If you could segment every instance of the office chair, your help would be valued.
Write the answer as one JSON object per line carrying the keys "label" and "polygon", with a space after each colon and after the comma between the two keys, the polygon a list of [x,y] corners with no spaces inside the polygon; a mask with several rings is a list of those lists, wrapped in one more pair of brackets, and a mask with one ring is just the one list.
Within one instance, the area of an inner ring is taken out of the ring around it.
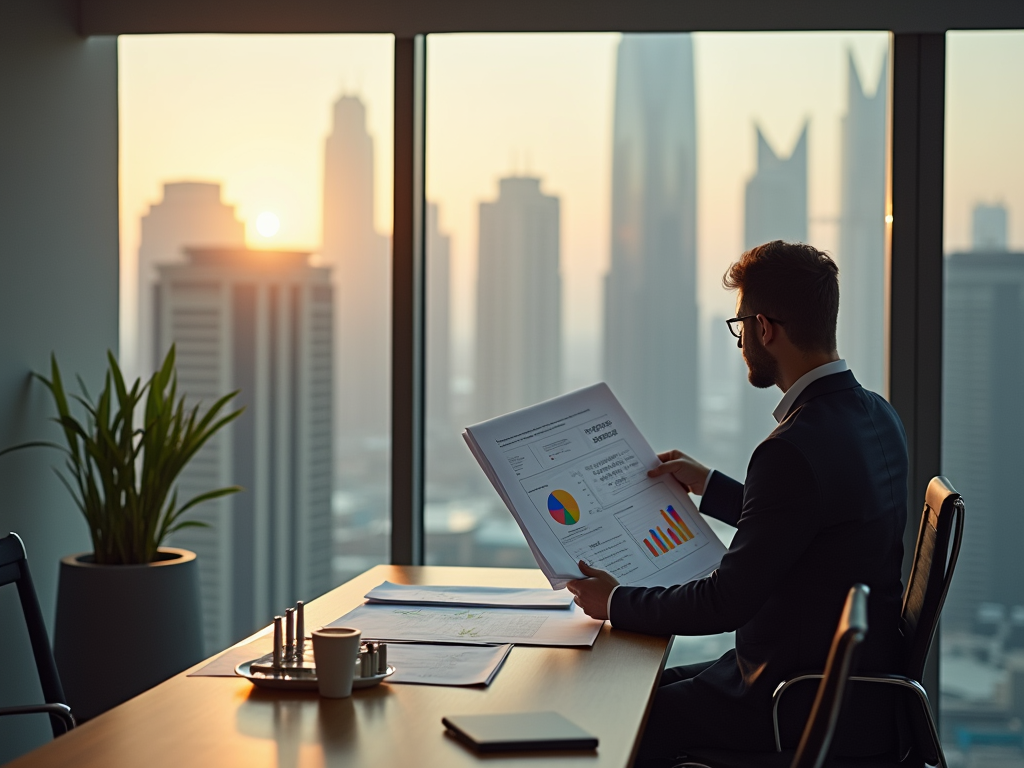
{"label": "office chair", "polygon": [[[921,682],[940,614],[950,585],[962,542],[965,509],[962,498],[945,477],[937,476],[928,484],[911,571],[905,591],[900,626],[907,653],[907,664],[904,675],[889,674],[851,677],[854,682],[895,685],[911,693],[907,712],[914,743],[922,760],[929,765],[947,766],[928,696]],[[781,683],[773,695],[773,721],[776,750],[781,751],[778,718],[778,707],[784,693],[800,681],[822,679],[820,674],[803,675]],[[906,750],[901,759],[906,759],[910,750]]]}
{"label": "office chair", "polygon": [[695,760],[708,762],[685,762],[674,768],[723,768],[730,765],[741,766],[787,766],[791,768],[820,768],[825,763],[839,717],[846,685],[853,667],[856,654],[867,633],[867,609],[868,587],[858,584],[850,590],[835,634],[808,721],[805,726],[797,749],[792,758],[780,752],[766,754],[701,751]]}
{"label": "office chair", "polygon": [[0,587],[10,584],[16,584],[44,697],[45,704],[9,707],[0,707],[0,716],[24,714],[49,714],[53,733],[55,738],[74,728],[76,724],[65,697],[49,642],[43,618],[29,570],[24,544],[16,533],[9,533],[6,537],[0,538]]}

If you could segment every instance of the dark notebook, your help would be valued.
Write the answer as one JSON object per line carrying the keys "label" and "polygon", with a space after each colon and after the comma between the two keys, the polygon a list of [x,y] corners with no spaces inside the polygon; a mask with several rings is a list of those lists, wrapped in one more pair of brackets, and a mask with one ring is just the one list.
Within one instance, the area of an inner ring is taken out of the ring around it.
{"label": "dark notebook", "polygon": [[441,719],[451,735],[480,751],[539,750],[550,749],[596,749],[599,740],[556,712],[526,712],[479,715],[461,715]]}

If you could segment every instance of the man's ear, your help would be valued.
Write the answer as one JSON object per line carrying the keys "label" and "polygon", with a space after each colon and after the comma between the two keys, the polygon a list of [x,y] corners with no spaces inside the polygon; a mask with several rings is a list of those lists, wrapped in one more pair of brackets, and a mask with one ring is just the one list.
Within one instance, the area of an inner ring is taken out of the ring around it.
{"label": "man's ear", "polygon": [[764,314],[758,314],[756,318],[760,328],[762,339],[762,345],[767,346],[775,338],[775,330],[774,325]]}

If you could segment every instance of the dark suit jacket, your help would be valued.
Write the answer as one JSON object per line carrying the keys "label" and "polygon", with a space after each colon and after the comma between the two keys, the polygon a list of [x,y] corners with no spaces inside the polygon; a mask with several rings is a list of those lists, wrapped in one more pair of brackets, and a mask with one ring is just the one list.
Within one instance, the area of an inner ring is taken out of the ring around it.
{"label": "dark suit jacket", "polygon": [[[902,644],[898,628],[902,592],[901,573],[906,512],[908,460],[905,434],[897,414],[883,398],[861,387],[849,371],[826,376],[808,385],[781,424],[753,451],[744,485],[716,471],[702,500],[701,512],[737,527],[736,535],[719,568],[705,579],[669,588],[618,588],[612,598],[611,615],[613,627],[652,634],[697,635],[736,631],[736,647],[696,678],[703,704],[723,718],[741,719],[751,737],[748,748],[771,750],[771,694],[781,680],[823,668],[848,590],[857,582],[870,586],[868,634],[857,663],[860,672],[898,672],[902,665]],[[835,742],[836,754],[875,754],[893,746],[894,712],[890,691],[850,691]],[[783,713],[784,741],[794,747],[813,700],[814,684],[805,685]]]}

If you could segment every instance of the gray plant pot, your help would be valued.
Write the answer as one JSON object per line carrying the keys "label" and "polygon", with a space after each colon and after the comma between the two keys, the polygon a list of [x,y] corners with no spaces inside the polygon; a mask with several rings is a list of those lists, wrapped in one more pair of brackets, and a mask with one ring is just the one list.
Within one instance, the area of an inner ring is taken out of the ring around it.
{"label": "gray plant pot", "polygon": [[54,643],[54,654],[68,703],[78,721],[87,720],[135,696],[203,659],[198,569],[194,552],[165,546],[159,550],[161,560],[142,565],[96,565],[90,552],[62,558],[60,569]]}

